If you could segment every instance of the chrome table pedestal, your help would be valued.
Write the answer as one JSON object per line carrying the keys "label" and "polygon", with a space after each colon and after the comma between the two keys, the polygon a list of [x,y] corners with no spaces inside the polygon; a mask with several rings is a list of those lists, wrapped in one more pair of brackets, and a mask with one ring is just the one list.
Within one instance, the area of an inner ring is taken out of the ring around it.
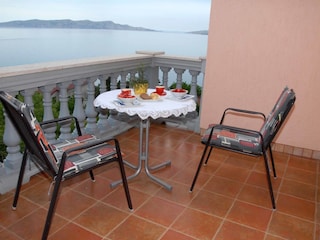
{"label": "chrome table pedestal", "polygon": [[[151,171],[154,171],[164,167],[169,166],[171,165],[171,161],[167,161],[162,163],[155,166],[149,166],[148,161],[149,155],[148,157],[149,138],[150,118],[143,120],[141,118],[140,125],[139,148],[139,158],[138,165],[136,166],[126,161],[123,162],[131,168],[136,170],[137,171],[133,174],[127,177],[128,181],[136,177],[140,174],[141,171],[144,164],[144,169],[147,176],[153,180],[155,182],[159,184],[165,188],[170,191],[172,190],[172,186],[160,179],[152,175]],[[119,180],[112,183],[111,182],[111,187],[115,187],[123,182]]]}

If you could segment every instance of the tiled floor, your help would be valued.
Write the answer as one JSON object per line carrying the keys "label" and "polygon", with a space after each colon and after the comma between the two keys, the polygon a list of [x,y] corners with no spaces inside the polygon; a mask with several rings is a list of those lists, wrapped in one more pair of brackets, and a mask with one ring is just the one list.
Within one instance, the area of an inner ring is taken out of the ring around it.
{"label": "tiled floor", "polygon": [[[262,159],[254,158],[218,150],[212,155],[208,165],[202,169],[193,193],[188,192],[203,148],[199,141],[200,136],[191,132],[153,123],[150,130],[150,156],[151,164],[158,163],[165,159],[172,159],[172,165],[155,173],[159,177],[172,184],[174,190],[170,192],[151,181],[143,172],[136,178],[128,183],[135,208],[131,213],[127,207],[122,185],[110,190],[109,183],[119,178],[117,166],[108,166],[96,173],[97,182],[93,183],[86,174],[72,180],[64,182],[51,229],[49,239],[92,239],[119,240],[128,239],[132,240],[155,239],[167,240],[216,239],[256,239],[274,240],[279,239],[319,239],[320,208],[319,169],[318,162],[314,160],[276,153],[275,158],[278,176],[273,182],[276,196],[277,210],[272,210],[265,177]],[[24,185],[17,210],[11,211],[13,192],[0,196],[0,239],[40,239],[48,204],[48,190],[50,183],[44,175],[39,174],[31,179],[30,183]],[[119,137],[126,159],[134,163],[137,158],[138,141],[139,133],[138,129],[132,129]],[[133,172],[127,168],[127,175]]]}

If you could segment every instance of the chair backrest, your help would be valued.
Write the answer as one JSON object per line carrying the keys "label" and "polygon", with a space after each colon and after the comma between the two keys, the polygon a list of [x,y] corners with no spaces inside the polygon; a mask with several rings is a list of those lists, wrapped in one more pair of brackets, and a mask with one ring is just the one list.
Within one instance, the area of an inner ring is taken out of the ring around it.
{"label": "chair backrest", "polygon": [[7,115],[13,124],[20,136],[29,152],[33,155],[33,160],[38,164],[51,176],[55,176],[57,171],[57,160],[54,155],[50,145],[47,140],[42,129],[41,128],[39,123],[36,119],[30,107],[26,104],[20,101],[4,91],[0,91],[0,99],[3,105]]}
{"label": "chair backrest", "polygon": [[264,147],[268,147],[276,135],[286,118],[293,106],[296,99],[296,98],[295,94],[293,90],[288,88],[289,87],[285,87],[273,108],[267,117],[265,122],[261,128],[260,131],[264,139]]}

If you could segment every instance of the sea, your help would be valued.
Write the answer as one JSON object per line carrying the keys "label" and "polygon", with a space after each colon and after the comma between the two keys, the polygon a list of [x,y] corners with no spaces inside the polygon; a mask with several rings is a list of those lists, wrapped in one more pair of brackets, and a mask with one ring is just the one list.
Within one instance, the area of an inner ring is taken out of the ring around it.
{"label": "sea", "polygon": [[208,35],[197,34],[178,32],[140,31],[118,30],[74,29],[55,29],[33,28],[0,28],[0,67],[12,66],[55,61],[106,56],[113,56],[130,55],[140,50],[151,51],[164,51],[166,55],[173,55],[191,57],[206,57]]}

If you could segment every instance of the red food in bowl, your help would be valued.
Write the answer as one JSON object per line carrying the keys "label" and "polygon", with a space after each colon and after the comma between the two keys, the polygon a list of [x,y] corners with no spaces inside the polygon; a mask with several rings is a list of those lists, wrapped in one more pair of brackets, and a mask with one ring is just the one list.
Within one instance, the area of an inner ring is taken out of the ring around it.
{"label": "red food in bowl", "polygon": [[135,98],[135,96],[133,95],[119,94],[118,97],[121,98]]}
{"label": "red food in bowl", "polygon": [[132,97],[131,96],[131,89],[121,89],[121,92],[118,96],[122,98]]}
{"label": "red food in bowl", "polygon": [[121,98],[120,93],[117,98],[123,102],[124,103],[132,103],[136,100],[136,96],[132,95],[124,96],[126,97],[122,97]]}
{"label": "red food in bowl", "polygon": [[179,99],[182,99],[188,92],[188,90],[182,89],[172,89],[171,92],[171,94],[175,97]]}
{"label": "red food in bowl", "polygon": [[188,91],[184,89],[183,89],[173,89],[172,92],[176,92],[183,93]]}

